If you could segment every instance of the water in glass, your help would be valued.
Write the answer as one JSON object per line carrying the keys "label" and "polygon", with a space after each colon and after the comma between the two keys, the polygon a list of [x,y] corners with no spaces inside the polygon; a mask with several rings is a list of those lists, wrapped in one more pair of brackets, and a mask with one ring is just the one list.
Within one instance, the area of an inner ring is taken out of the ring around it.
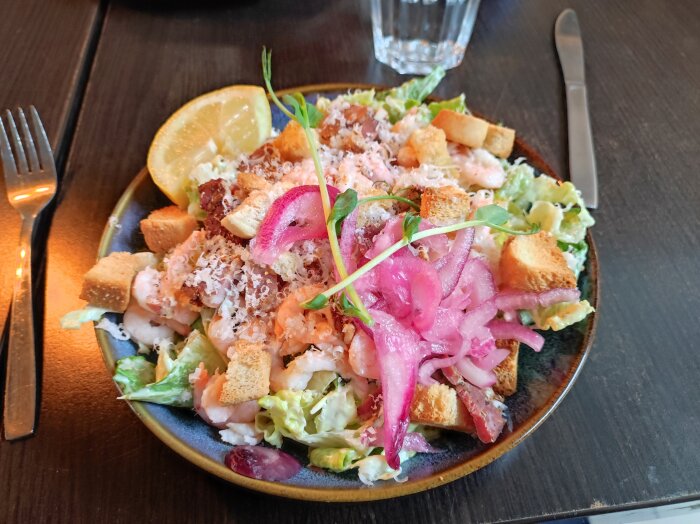
{"label": "water in glass", "polygon": [[388,65],[403,74],[426,74],[439,65],[447,69],[454,67],[460,64],[472,33],[480,0],[372,0],[372,19],[375,56],[379,61]]}

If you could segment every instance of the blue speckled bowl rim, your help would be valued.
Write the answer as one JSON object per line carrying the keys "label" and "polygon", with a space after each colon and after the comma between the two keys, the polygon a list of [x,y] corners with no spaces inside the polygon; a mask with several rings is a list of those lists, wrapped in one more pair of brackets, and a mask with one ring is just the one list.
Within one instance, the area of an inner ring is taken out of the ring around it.
{"label": "blue speckled bowl rim", "polygon": [[[561,402],[576,380],[588,356],[597,326],[597,313],[594,313],[587,323],[578,351],[572,359],[568,373],[543,404],[512,432],[502,435],[496,443],[483,449],[463,462],[420,479],[410,480],[403,483],[389,482],[379,483],[372,487],[332,488],[318,488],[252,479],[233,472],[221,462],[208,457],[176,436],[147,411],[143,403],[136,401],[127,401],[130,407],[148,429],[165,444],[184,458],[203,469],[227,481],[242,487],[273,495],[302,500],[334,502],[359,502],[385,499],[408,495],[437,487],[467,475],[485,466],[515,447],[536,430]],[[597,311],[599,303],[599,271],[596,247],[590,230],[586,237],[589,247],[587,266],[590,286],[589,301]],[[309,95],[352,89],[385,88],[377,85],[343,83],[311,85],[279,91],[280,96],[287,93],[300,92]],[[148,171],[144,168],[132,181],[121,196],[112,213],[117,219],[117,225],[127,209],[137,188],[148,181]],[[516,137],[516,147],[538,171],[560,179],[532,148]],[[108,373],[112,376],[115,368],[115,360],[112,346],[106,331],[95,329],[96,335]],[[98,248],[98,259],[107,255],[118,226],[107,223]]]}

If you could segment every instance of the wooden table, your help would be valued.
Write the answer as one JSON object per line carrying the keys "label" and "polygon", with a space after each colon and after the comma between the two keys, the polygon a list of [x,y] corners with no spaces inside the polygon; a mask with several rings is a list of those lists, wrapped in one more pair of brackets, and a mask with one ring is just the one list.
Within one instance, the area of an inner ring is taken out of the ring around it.
{"label": "wooden table", "polygon": [[[590,100],[600,179],[601,203],[594,232],[603,268],[599,331],[589,361],[567,400],[531,438],[490,466],[446,487],[397,500],[363,504],[323,505],[271,498],[232,487],[190,465],[156,440],[115,396],[115,389],[104,368],[92,331],[62,332],[57,325],[60,315],[81,305],[77,297],[82,273],[92,265],[103,226],[122,190],[143,165],[149,142],[161,122],[187,99],[229,83],[260,83],[259,55],[263,43],[275,50],[275,83],[279,88],[319,82],[374,82],[394,85],[401,77],[373,60],[367,4],[352,1],[248,2],[232,7],[187,7],[131,2],[78,7],[69,2],[35,10],[41,17],[69,22],[54,25],[58,33],[31,41],[18,56],[4,51],[14,26],[29,32],[30,18],[16,14],[24,0],[5,0],[15,11],[14,24],[0,17],[0,56],[5,84],[0,84],[0,107],[33,101],[40,106],[59,151],[69,149],[60,198],[49,237],[42,404],[37,437],[18,443],[0,442],[0,522],[393,522],[442,522],[538,520],[700,498],[699,324],[700,296],[700,180],[697,169],[700,129],[700,3],[693,1],[484,1],[464,64],[449,73],[437,93],[446,97],[465,91],[470,107],[516,128],[559,172],[566,173],[566,143],[563,89],[553,43],[553,22],[562,8],[575,7],[584,32]],[[36,84],[19,73],[25,64],[38,57],[53,74]],[[1,266],[12,265],[10,237],[3,237]],[[2,222],[10,227],[13,217],[2,207]],[[80,109],[76,126],[71,125],[71,108]],[[91,62],[91,34],[98,44]]]}

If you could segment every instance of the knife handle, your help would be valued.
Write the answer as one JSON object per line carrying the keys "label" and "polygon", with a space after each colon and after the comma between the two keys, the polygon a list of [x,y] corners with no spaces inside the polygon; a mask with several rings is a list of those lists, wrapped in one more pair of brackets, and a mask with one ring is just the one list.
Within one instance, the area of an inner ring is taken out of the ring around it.
{"label": "knife handle", "polygon": [[567,83],[566,88],[569,148],[569,163],[571,180],[581,192],[586,206],[590,208],[596,208],[598,204],[597,177],[594,151],[585,84],[581,83]]}

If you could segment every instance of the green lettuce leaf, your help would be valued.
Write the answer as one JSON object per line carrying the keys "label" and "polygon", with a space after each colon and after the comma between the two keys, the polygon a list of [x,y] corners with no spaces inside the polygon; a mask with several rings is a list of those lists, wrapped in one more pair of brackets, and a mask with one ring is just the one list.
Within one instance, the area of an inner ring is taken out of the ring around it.
{"label": "green lettuce leaf", "polygon": [[118,361],[113,380],[119,384],[125,395],[141,389],[155,380],[155,368],[154,364],[148,361],[142,356],[133,356],[123,358]]}
{"label": "green lettuce leaf", "polygon": [[595,310],[586,299],[575,303],[562,303],[547,307],[538,309],[530,312],[536,329],[558,331],[563,329],[582,320],[589,314]]}
{"label": "green lettuce leaf", "polygon": [[[361,453],[366,453],[369,449],[360,442],[360,429],[352,427],[356,417],[356,404],[349,387],[341,385],[327,394],[312,390],[295,391],[287,390],[279,391],[273,395],[267,395],[259,400],[259,405],[264,409],[256,417],[256,428],[262,433],[267,442],[278,447],[282,445],[282,438],[286,437],[312,447],[331,448],[352,448]],[[345,423],[351,427],[341,426]]]}
{"label": "green lettuce leaf", "polygon": [[62,329],[79,329],[84,322],[97,321],[109,310],[102,308],[87,305],[89,306],[84,307],[84,308],[67,313],[61,317],[60,324]]}
{"label": "green lettuce leaf", "polygon": [[543,230],[551,232],[559,241],[570,244],[577,244],[584,239],[587,228],[592,226],[595,222],[586,208],[580,194],[570,182],[560,182],[553,178],[545,175],[536,176],[533,168],[523,162],[517,162],[513,164],[506,164],[506,180],[503,186],[495,192],[495,200],[507,203],[509,212],[513,215],[508,225],[514,229],[526,230],[536,223]]}
{"label": "green lettuce leaf", "polygon": [[439,84],[446,74],[445,70],[441,67],[437,67],[423,78],[414,78],[392,89],[378,93],[377,98],[384,101],[388,98],[393,98],[406,101],[415,101],[419,103],[426,99],[434,90]]}
{"label": "green lettuce leaf", "polygon": [[[383,453],[378,455],[372,455],[355,462],[353,466],[358,469],[358,477],[365,485],[371,485],[378,480],[385,480],[396,479],[401,472],[401,467],[397,470],[392,469],[387,463]],[[404,462],[416,454],[413,452],[407,452],[402,450],[399,455],[400,464]]]}
{"label": "green lettuce leaf", "polygon": [[588,250],[588,246],[584,239],[583,241],[573,244],[559,241],[557,246],[562,250],[567,263],[574,273],[577,279],[583,269],[587,256]]}
{"label": "green lettuce leaf", "polygon": [[203,362],[208,372],[213,374],[217,369],[224,372],[227,363],[206,337],[196,330],[191,333],[177,357],[171,364],[170,371],[160,380],[146,385],[138,389],[125,393],[123,398],[131,400],[138,400],[180,407],[192,407],[192,393],[189,381],[189,375]]}
{"label": "green lettuce leaf", "polygon": [[350,387],[340,386],[327,394],[311,408],[310,414],[315,415],[314,424],[318,433],[341,431],[357,421],[357,412],[355,400]]}
{"label": "green lettuce leaf", "polygon": [[[445,75],[445,70],[439,67],[424,77],[412,79],[397,87],[384,91],[377,92],[373,89],[355,91],[342,96],[342,99],[351,103],[386,110],[390,122],[394,123],[402,118],[410,109],[417,107],[426,121],[431,120],[432,113],[429,107],[421,106],[422,102],[432,93]],[[445,104],[445,107],[458,109],[464,106],[464,96],[437,104]],[[327,99],[319,98],[316,103],[317,107],[322,111],[328,112],[331,102]],[[440,111],[435,105],[435,115]]]}
{"label": "green lettuce leaf", "polygon": [[438,102],[432,102],[428,104],[428,109],[430,112],[430,120],[433,120],[441,110],[446,109],[461,113],[466,113],[467,109],[465,101],[465,95],[463,94],[451,99]]}
{"label": "green lettuce leaf", "polygon": [[342,472],[352,468],[354,462],[364,456],[352,448],[317,448],[310,451],[309,455],[310,463],[315,466],[324,468],[336,472]]}

